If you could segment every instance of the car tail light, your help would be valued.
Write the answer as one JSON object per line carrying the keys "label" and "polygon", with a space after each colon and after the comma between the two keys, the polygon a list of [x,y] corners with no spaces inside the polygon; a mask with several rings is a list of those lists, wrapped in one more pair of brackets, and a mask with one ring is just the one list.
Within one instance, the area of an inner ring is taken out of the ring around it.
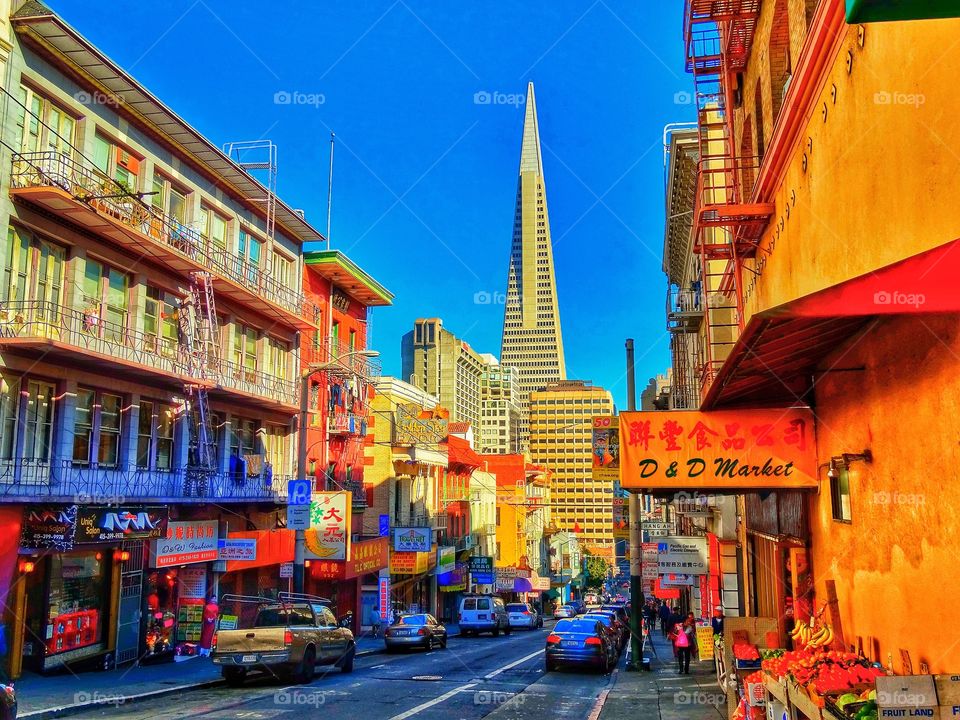
{"label": "car tail light", "polygon": [[546,641],[547,644],[559,644],[561,641],[561,637],[555,634],[551,633],[551,634],[547,636]]}
{"label": "car tail light", "polygon": [[293,634],[291,630],[287,629],[284,633],[284,645],[293,645]]}
{"label": "car tail light", "polygon": [[417,633],[417,634],[421,636],[426,635],[426,631],[425,628],[420,628]]}
{"label": "car tail light", "polygon": [[585,640],[585,645],[600,645],[603,643],[599,637],[590,637]]}
{"label": "car tail light", "polygon": [[212,639],[212,644],[211,646],[213,650],[215,650],[217,645],[218,634],[215,632]]}
{"label": "car tail light", "polygon": [[528,615],[530,614],[529,610],[525,610],[521,612],[524,615]]}

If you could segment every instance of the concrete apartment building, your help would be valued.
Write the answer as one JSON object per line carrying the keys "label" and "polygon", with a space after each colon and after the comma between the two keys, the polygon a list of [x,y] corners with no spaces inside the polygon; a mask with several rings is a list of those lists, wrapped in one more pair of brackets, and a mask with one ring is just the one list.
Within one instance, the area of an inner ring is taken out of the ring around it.
{"label": "concrete apartment building", "polygon": [[528,410],[519,404],[519,374],[517,369],[500,365],[492,354],[481,354],[484,364],[481,380],[481,421],[479,431],[479,449],[480,453],[505,454],[512,454],[520,452],[520,433]]}

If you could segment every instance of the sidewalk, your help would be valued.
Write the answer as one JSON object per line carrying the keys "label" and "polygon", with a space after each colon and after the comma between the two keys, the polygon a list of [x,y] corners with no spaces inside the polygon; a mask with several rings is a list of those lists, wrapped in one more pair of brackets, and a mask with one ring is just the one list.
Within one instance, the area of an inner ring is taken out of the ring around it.
{"label": "sidewalk", "polygon": [[688,676],[679,674],[671,645],[658,629],[652,631],[653,649],[648,642],[645,654],[651,661],[651,671],[627,672],[622,670],[616,673],[612,684],[599,699],[602,704],[598,720],[634,720],[639,717],[649,720],[726,720],[726,699],[716,680],[713,661],[692,660]]}
{"label": "sidewalk", "polygon": [[[132,703],[171,694],[222,685],[221,670],[207,658],[198,657],[190,660],[137,667],[127,667],[105,672],[86,672],[76,675],[67,674],[50,676],[29,674],[14,683],[18,700],[18,718],[41,720],[73,714],[94,706],[108,706]],[[357,640],[357,657],[384,652],[383,640],[362,634]],[[455,624],[451,629],[457,631]]]}

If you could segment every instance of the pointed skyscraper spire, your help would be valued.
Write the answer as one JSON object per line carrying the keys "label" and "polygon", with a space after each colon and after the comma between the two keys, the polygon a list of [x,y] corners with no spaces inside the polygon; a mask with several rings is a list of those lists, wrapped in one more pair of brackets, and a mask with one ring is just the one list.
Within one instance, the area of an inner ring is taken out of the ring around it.
{"label": "pointed skyscraper spire", "polygon": [[532,81],[528,86],[522,139],[518,181],[501,350],[501,364],[517,368],[520,394],[519,403],[524,409],[524,419],[521,423],[521,445],[526,449],[529,433],[526,418],[530,392],[541,389],[550,383],[565,379],[565,365],[552,254],[552,249],[534,87]]}

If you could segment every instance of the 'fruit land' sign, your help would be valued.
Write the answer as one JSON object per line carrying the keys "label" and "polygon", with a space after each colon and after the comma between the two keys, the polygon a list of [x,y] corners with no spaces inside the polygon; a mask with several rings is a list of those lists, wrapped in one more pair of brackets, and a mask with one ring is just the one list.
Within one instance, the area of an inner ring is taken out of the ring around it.
{"label": "'fruit land' sign", "polygon": [[813,413],[807,409],[745,409],[747,410],[625,412],[620,415],[620,469],[621,487],[629,489],[706,489],[715,490],[813,488],[817,487]]}

